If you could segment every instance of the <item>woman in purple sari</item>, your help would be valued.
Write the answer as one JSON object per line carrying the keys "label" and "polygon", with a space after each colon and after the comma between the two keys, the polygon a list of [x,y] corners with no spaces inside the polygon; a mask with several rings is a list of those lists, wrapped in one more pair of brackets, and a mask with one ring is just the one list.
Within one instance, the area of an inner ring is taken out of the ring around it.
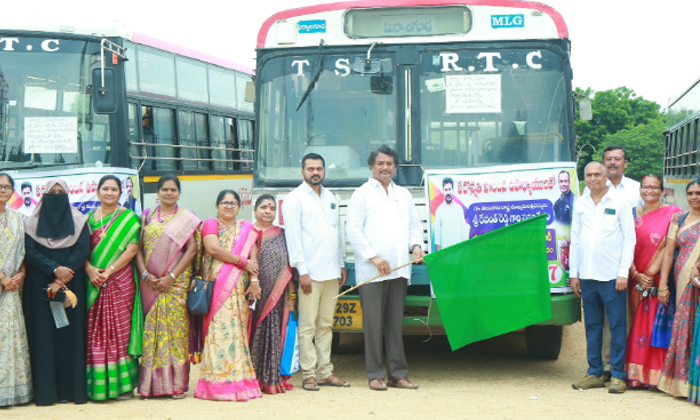
{"label": "woman in purple sari", "polygon": [[186,304],[187,290],[194,270],[193,266],[199,247],[199,228],[201,221],[194,213],[177,205],[180,194],[180,181],[175,175],[163,175],[158,182],[158,197],[161,204],[155,208],[145,210],[142,214],[142,237],[136,260],[142,281],[141,291],[145,317],[138,391],[141,396],[147,397],[167,395],[174,399],[182,399],[188,390],[190,365],[189,356],[189,318]]}
{"label": "woman in purple sari", "polygon": [[256,226],[262,231],[259,259],[259,276],[262,295],[252,316],[251,353],[260,388],[267,394],[283,393],[292,389],[292,385],[283,379],[280,374],[283,344],[289,312],[293,311],[296,298],[294,283],[290,281],[292,277],[292,270],[288,263],[288,257],[284,229],[273,225],[277,209],[274,197],[266,193],[257,199],[255,205]]}
{"label": "woman in purple sari", "polygon": [[248,296],[258,300],[260,296],[257,261],[259,230],[251,223],[243,220],[235,221],[240,205],[240,199],[237,193],[231,190],[224,190],[218,195],[216,205],[219,217],[206,220],[202,228],[204,255],[202,266],[202,278],[214,284],[213,296],[209,312],[204,319],[203,331],[204,341],[201,375],[194,394],[196,398],[213,400],[244,401],[262,396],[250,356],[248,330],[250,312]]}

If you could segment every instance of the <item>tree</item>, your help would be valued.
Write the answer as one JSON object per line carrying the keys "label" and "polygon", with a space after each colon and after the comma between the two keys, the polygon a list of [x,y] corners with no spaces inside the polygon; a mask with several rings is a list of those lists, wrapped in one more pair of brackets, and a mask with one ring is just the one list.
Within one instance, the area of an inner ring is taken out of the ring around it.
{"label": "tree", "polygon": [[[595,92],[590,88],[583,90],[577,87],[575,92],[591,99],[592,103],[593,118],[591,121],[575,120],[575,129],[577,136],[577,149],[589,144],[595,148],[596,153],[589,147],[583,148],[579,161],[579,178],[583,180],[583,169],[587,163],[595,159],[599,161],[602,157],[602,150],[609,145],[618,144],[622,146],[627,150],[630,162],[626,175],[636,179],[632,172],[633,166],[635,175],[639,169],[643,173],[645,169],[654,170],[657,174],[662,174],[663,161],[664,139],[662,133],[665,128],[665,115],[660,112],[661,105],[637,95],[634,91],[623,86],[615,89]],[[653,168],[650,164],[651,155],[660,157]],[[639,143],[645,144],[643,148],[638,147]]]}

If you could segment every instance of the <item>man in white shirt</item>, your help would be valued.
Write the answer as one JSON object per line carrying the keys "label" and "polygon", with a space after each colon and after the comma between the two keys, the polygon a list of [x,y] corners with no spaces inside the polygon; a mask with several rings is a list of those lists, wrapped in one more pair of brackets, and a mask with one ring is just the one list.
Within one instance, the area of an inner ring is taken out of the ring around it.
{"label": "man in white shirt", "polygon": [[585,169],[585,181],[590,191],[575,202],[571,231],[570,269],[571,277],[571,287],[582,300],[584,309],[589,369],[584,377],[572,386],[576,389],[585,389],[605,386],[604,367],[601,355],[603,333],[604,313],[608,316],[611,333],[610,361],[612,366],[612,381],[609,393],[623,393],[626,387],[625,359],[627,331],[627,303],[626,294],[628,273],[632,262],[636,240],[633,216],[629,202],[614,189],[606,185],[607,178],[605,168],[600,162],[590,162]]}
{"label": "man in white shirt", "polygon": [[318,385],[326,385],[346,387],[351,385],[332,374],[333,366],[330,360],[333,316],[336,303],[333,299],[344,284],[347,276],[344,264],[345,257],[342,237],[339,227],[339,211],[333,194],[321,185],[325,176],[325,161],[319,154],[309,153],[302,160],[302,174],[304,181],[301,185],[287,195],[283,202],[282,210],[290,265],[298,270],[300,290],[298,294],[299,310],[298,328],[300,365],[302,376],[302,387],[306,390],[315,391],[319,390]]}
{"label": "man in white shirt", "polygon": [[38,203],[33,199],[32,194],[33,188],[30,182],[26,181],[21,184],[20,190],[23,202],[21,206],[16,210],[28,217],[32,214]]}
{"label": "man in white shirt", "polygon": [[433,226],[435,249],[439,250],[461,242],[468,239],[469,231],[469,226],[466,222],[464,212],[464,208],[460,205],[454,202],[453,196],[454,188],[454,183],[451,177],[445,177],[442,182],[443,188],[444,201],[436,210]]}
{"label": "man in white shirt", "polygon": [[[422,262],[423,229],[410,192],[405,188],[395,185],[392,180],[396,171],[398,160],[398,153],[387,146],[382,146],[376,151],[371,153],[368,162],[374,176],[354,192],[348,205],[347,226],[347,236],[355,251],[356,281],[360,283],[381,274],[383,276],[360,288],[359,294],[363,312],[363,325],[365,341],[365,361],[370,390],[386,390],[388,386],[407,389],[417,389],[419,385],[407,379],[408,369],[404,351],[402,335],[403,313],[407,288],[411,275],[412,265],[392,272],[391,269],[408,263],[410,252],[417,262]],[[382,322],[383,320],[389,383],[385,382],[385,371],[382,361]]]}

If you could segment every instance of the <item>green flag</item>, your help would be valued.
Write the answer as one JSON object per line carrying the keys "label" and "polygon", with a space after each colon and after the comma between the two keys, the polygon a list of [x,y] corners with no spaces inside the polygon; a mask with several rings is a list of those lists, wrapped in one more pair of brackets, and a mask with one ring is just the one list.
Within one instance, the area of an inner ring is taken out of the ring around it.
{"label": "green flag", "polygon": [[546,214],[490,232],[425,256],[429,276],[452,351],[471,343],[507,333],[524,327],[548,320],[552,318],[547,266],[546,241]]}

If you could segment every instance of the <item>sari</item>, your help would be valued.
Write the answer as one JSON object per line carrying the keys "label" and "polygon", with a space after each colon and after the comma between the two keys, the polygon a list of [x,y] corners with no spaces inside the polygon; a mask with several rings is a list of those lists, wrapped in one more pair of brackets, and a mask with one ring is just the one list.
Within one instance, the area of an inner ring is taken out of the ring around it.
{"label": "sari", "polygon": [[[117,398],[120,394],[131,393],[138,384],[139,365],[136,357],[140,356],[144,317],[134,265],[130,263],[110,276],[101,288],[88,283],[87,300],[88,311],[87,328],[87,396],[93,400],[105,400],[109,398]],[[106,269],[118,259],[130,244],[139,244],[140,218],[131,210],[117,209],[107,224],[95,220],[95,211],[89,215],[88,222],[92,231],[90,264],[99,269]],[[101,237],[102,232],[106,234],[105,239]]]}
{"label": "sari", "polygon": [[[209,313],[205,316],[203,325],[204,345],[201,375],[194,394],[196,398],[212,400],[245,401],[262,396],[251,360],[248,344],[248,326],[250,310],[245,295],[249,280],[248,273],[233,264],[225,263],[213,258],[205,250],[202,266],[203,279],[210,281],[215,281],[213,295]],[[248,258],[257,241],[259,232],[253,224],[242,220],[220,229],[218,219],[208,219],[202,229],[202,235],[218,235],[220,244],[223,249],[230,249],[232,254],[238,255]]]}
{"label": "sari", "polygon": [[690,283],[690,273],[700,256],[700,248],[697,243],[700,236],[700,221],[690,225],[678,226],[680,215],[676,214],[673,219],[669,228],[668,239],[675,239],[678,255],[672,270],[675,281],[676,291],[676,311],[673,323],[672,335],[658,387],[659,389],[676,397],[689,397],[689,371],[691,363],[697,365],[698,360],[691,360],[691,350],[694,346],[696,321],[696,316],[700,299],[699,290]]}
{"label": "sari", "polygon": [[[627,383],[632,387],[657,386],[660,378],[667,349],[651,346],[651,340],[652,332],[659,302],[657,297],[650,294],[645,297],[637,290],[635,281],[630,281],[628,287],[628,304],[633,322],[627,340],[626,368],[627,372]],[[635,228],[637,241],[635,246],[634,263],[637,270],[643,272],[648,269],[658,254],[664,252],[665,239],[671,220],[675,214],[681,211],[677,206],[665,206],[648,213],[641,217],[635,217]],[[658,287],[660,279],[658,272],[654,279],[654,284]]]}
{"label": "sari", "polygon": [[[33,391],[29,352],[25,323],[19,291],[8,292],[0,285],[0,352],[0,407],[22,404],[32,401]],[[25,237],[23,216],[8,207],[5,210],[7,217],[7,226],[10,232],[0,229],[0,270],[6,275],[12,277],[18,273],[25,254]]]}
{"label": "sari", "polygon": [[[186,304],[187,290],[194,271],[192,263],[175,280],[167,292],[156,292],[147,287],[140,288],[145,316],[138,393],[145,397],[180,394],[188,391],[190,366],[189,355],[189,318]],[[166,275],[179,261],[183,254],[183,249],[190,238],[194,235],[199,249],[201,245],[201,237],[199,233],[200,219],[192,212],[186,209],[180,208],[174,213],[160,217],[156,216],[156,208],[144,211],[142,215],[142,250],[148,272],[159,277]]]}
{"label": "sari", "polygon": [[284,229],[274,226],[262,232],[259,257],[259,277],[262,294],[257,306],[252,315],[251,354],[259,384],[263,392],[270,394],[285,393],[287,389],[291,390],[293,386],[281,377],[280,372],[283,344],[289,312],[285,306],[287,285],[292,278],[292,270],[289,264]]}

